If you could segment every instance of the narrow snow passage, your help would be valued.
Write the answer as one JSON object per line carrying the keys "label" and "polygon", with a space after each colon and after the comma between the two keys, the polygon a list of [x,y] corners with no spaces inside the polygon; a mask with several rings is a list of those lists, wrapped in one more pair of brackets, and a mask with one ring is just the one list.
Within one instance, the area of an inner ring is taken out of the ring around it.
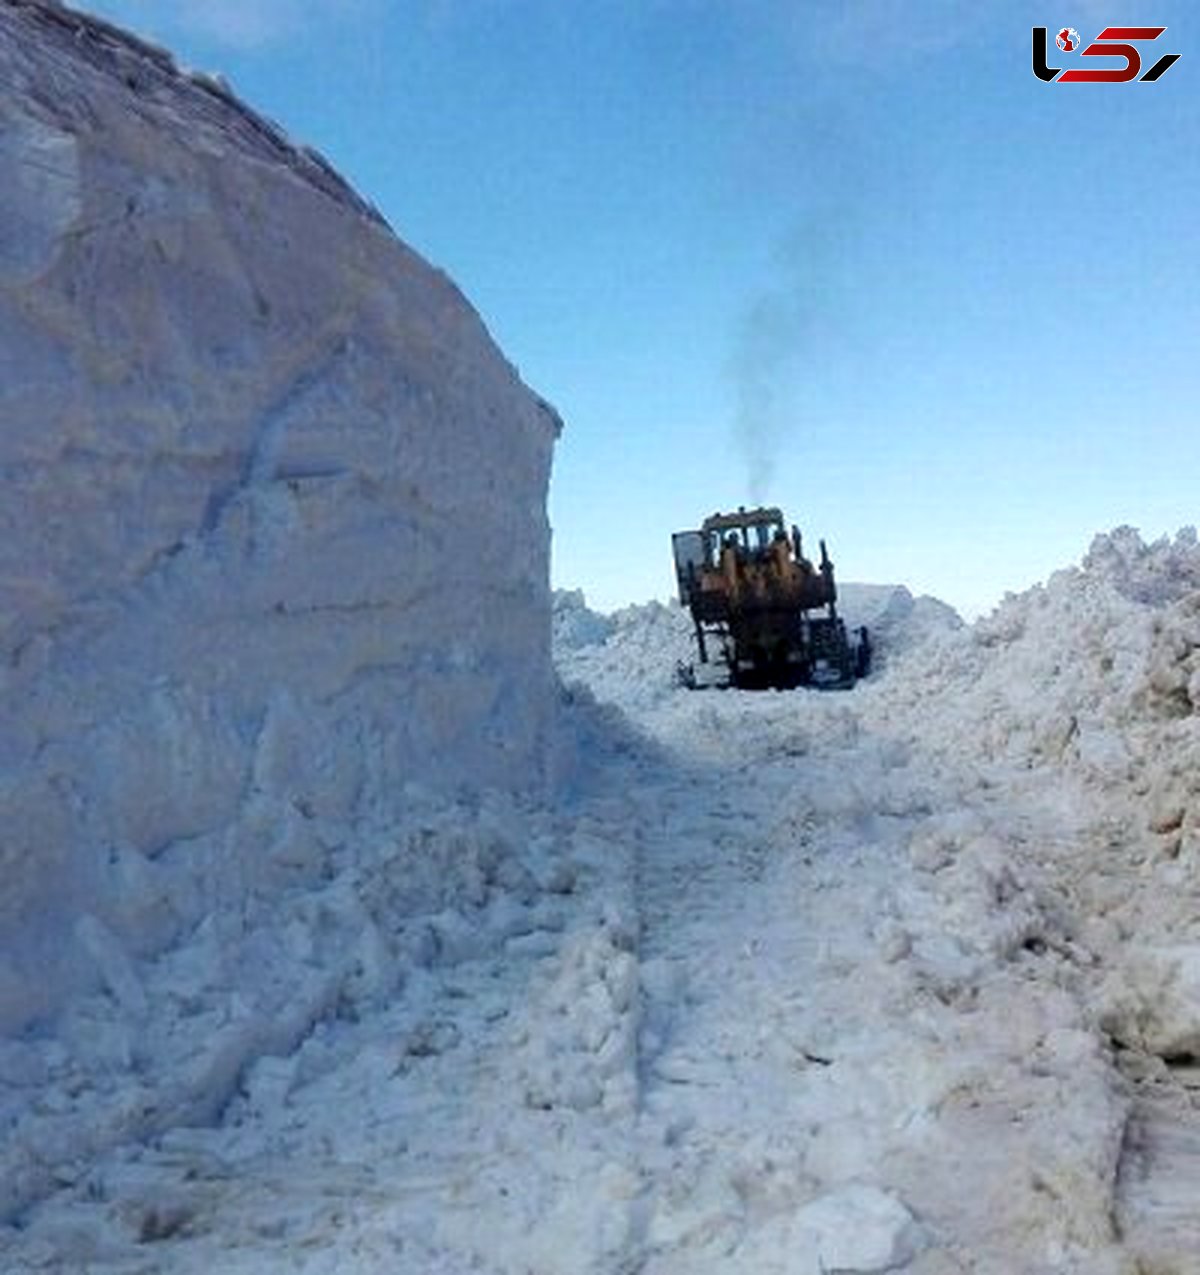
{"label": "narrow snow passage", "polygon": [[501,793],[455,803],[403,790],[395,824],[307,822],[283,833],[321,849],[322,873],[303,872],[249,913],[218,912],[162,957],[132,958],[91,934],[106,985],[64,1014],[55,1034],[3,1043],[0,1176],[12,1225],[0,1230],[0,1270],[128,1274],[274,1271],[514,1275],[848,1274],[903,1270],[918,1275],[1195,1275],[1200,1136],[1195,1077],[1200,1048],[1200,557],[1192,536],[1154,545],[1117,533],[1098,539],[1087,561],[966,630],[935,631],[946,617],[906,599],[873,678],[845,695],[685,693],[670,678],[689,636],[680,612],[659,605],[596,618],[573,596],[556,609],[556,659],[568,685],[559,740],[566,792],[552,808],[530,808]]}
{"label": "narrow snow passage", "polygon": [[1044,867],[1062,848],[1094,838],[1090,812],[1068,783],[927,749],[894,725],[884,685],[841,695],[665,694],[592,713],[580,732],[584,779],[569,803],[510,815],[507,842],[474,897],[405,927],[412,967],[394,996],[331,1013],[293,1052],[252,1062],[214,1127],[176,1130],[87,1166],[4,1237],[12,1268],[103,1273],[302,1271],[589,1275],[876,1273],[1128,1272],[1117,1230],[1117,1182],[1127,1114],[1123,1083],[1083,1002],[1092,973],[1069,893]]}
{"label": "narrow snow passage", "polygon": [[[894,981],[876,953],[875,918],[889,913],[902,820],[878,827],[858,801],[854,781],[834,757],[798,769],[799,739],[774,756],[733,715],[735,699],[702,705],[675,775],[655,791],[658,816],[638,862],[643,1008],[640,1054],[639,1167],[642,1179],[640,1268],[648,1272],[743,1270],[821,1271],[836,1257],[846,1270],[900,1266],[920,1248],[920,1231],[903,1203],[875,1182],[881,1135],[905,1116],[892,1105],[886,1085],[867,1084],[878,1060],[877,1026]],[[856,1184],[817,1207],[825,1180]],[[764,727],[778,706],[765,701],[738,709],[765,708]]]}
{"label": "narrow snow passage", "polygon": [[640,717],[672,758],[674,770],[643,790],[650,835],[638,860],[643,1003],[637,1269],[652,1272],[739,1270],[759,1272],[1117,1270],[1111,1207],[1125,1108],[1101,1043],[1084,1021],[1076,991],[1076,963],[1058,901],[1038,878],[1033,856],[1049,841],[1080,835],[1073,807],[1030,786],[1026,793],[940,760],[896,736],[867,694],[842,697],[719,694],[670,699]]}

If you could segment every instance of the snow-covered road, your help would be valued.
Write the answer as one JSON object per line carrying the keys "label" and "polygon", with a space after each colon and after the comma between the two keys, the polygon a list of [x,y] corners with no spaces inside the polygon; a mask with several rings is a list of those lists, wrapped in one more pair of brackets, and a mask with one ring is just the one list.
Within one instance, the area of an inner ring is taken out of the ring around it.
{"label": "snow-covered road", "polygon": [[[679,617],[659,607],[597,628],[558,655],[572,691],[563,735],[574,751],[564,799],[550,809],[503,802],[430,814],[420,834],[447,865],[474,864],[453,893],[419,917],[396,913],[409,966],[399,984],[376,978],[319,1015],[298,1046],[250,1058],[215,1120],[120,1144],[97,1160],[56,1165],[60,1187],[0,1238],[8,1269],[104,1273],[293,1271],[513,1275],[805,1275],[902,1270],[919,1275],[1125,1275],[1200,1271],[1195,1199],[1200,1143],[1196,1105],[1190,818],[1175,819],[1172,787],[1154,789],[1149,828],[1136,782],[1099,784],[1096,765],[1135,745],[1153,760],[1163,726],[1140,709],[1118,729],[1120,696],[1098,701],[1078,679],[1075,726],[1056,726],[1035,597],[1001,648],[1009,659],[1026,642],[1020,687],[996,658],[996,627],[892,652],[875,678],[849,694],[678,692],[669,681]],[[337,892],[360,891],[382,924],[387,891],[404,889],[360,849],[357,868],[305,902],[309,927],[340,915]],[[1134,641],[1130,617],[1102,630],[1116,653]],[[72,1096],[50,1092],[47,1122]]]}
{"label": "snow-covered road", "polygon": [[566,867],[455,952],[445,938],[396,1003],[355,1022],[322,1025],[295,1056],[258,1061],[217,1128],[173,1131],[149,1147],[127,1148],[40,1211],[17,1253],[31,1268],[125,1272],[180,1270],[665,1272],[982,1271],[1101,1269],[1120,1115],[1093,1038],[1068,1026],[1077,1014],[1068,994],[1040,986],[1033,945],[1044,919],[1016,890],[1006,912],[983,857],[950,888],[929,886],[949,845],[944,788],[896,741],[864,740],[858,714],[843,702],[815,697],[711,695],[672,706],[670,737],[610,753],[568,812],[531,815],[532,850],[568,847]]}
{"label": "snow-covered road", "polygon": [[657,786],[643,826],[658,828],[639,860],[643,1013],[638,1141],[645,1222],[637,1257],[646,1271],[958,1271],[1115,1270],[1110,1210],[1124,1111],[1099,1039],[1086,1029],[1073,991],[1074,959],[1052,896],[1021,876],[1021,822],[1046,830],[1062,819],[1017,807],[1011,787],[994,813],[975,774],[947,768],[886,730],[864,695],[840,698],[722,695],[672,702],[657,720],[674,743],[675,775]]}

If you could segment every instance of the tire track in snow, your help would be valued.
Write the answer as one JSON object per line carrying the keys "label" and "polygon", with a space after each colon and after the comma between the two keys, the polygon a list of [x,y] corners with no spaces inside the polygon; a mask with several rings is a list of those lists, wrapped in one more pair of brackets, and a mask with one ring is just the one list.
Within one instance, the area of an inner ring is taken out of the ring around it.
{"label": "tire track in snow", "polygon": [[[791,745],[779,748],[772,702],[733,696],[698,711],[697,726],[675,757],[675,768],[643,795],[644,822],[655,829],[638,859],[637,890],[641,919],[642,1010],[638,1147],[642,1184],[629,1269],[653,1275],[731,1270],[817,1272],[837,1247],[818,1211],[823,1198],[840,1229],[865,1229],[862,1270],[875,1260],[901,1261],[917,1250],[918,1229],[904,1206],[871,1173],[874,1137],[862,1128],[870,1121],[850,1083],[863,1049],[860,1026],[844,1013],[843,998],[852,982],[863,992],[872,979],[875,911],[891,893],[892,863],[879,843],[864,853],[861,836],[874,817],[839,755],[821,756],[791,721]],[[740,717],[755,704],[764,712],[767,743],[752,743]],[[813,702],[802,697],[786,701],[800,718]],[[823,1190],[854,1180],[854,1195]]]}
{"label": "tire track in snow", "polygon": [[1184,1083],[1149,1085],[1135,1099],[1122,1154],[1117,1218],[1123,1240],[1142,1264],[1138,1269],[1146,1275],[1172,1274],[1193,1275],[1200,1270],[1200,1212],[1197,1208],[1197,1194],[1200,1189],[1200,1088],[1193,1072]]}
{"label": "tire track in snow", "polygon": [[867,701],[730,695],[675,703],[644,716],[674,762],[637,797],[649,835],[638,863],[643,999],[638,1199],[628,1269],[655,1275],[732,1271],[909,1270],[918,1275],[1010,1275],[1015,1269],[1112,1275],[1126,1270],[1111,1222],[1124,1111],[1107,1043],[1085,1012],[1086,954],[1074,948],[1066,905],[1041,869],[1045,839],[1075,835],[1019,776],[997,776],[894,737]]}

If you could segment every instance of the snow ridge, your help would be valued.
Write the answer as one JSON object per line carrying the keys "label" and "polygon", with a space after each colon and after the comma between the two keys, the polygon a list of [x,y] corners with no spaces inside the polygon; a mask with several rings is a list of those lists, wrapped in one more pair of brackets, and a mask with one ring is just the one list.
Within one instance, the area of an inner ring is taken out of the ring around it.
{"label": "snow ridge", "polygon": [[316,150],[294,144],[281,127],[240,100],[222,78],[179,68],[171,52],[117,26],[55,0],[3,0],[9,14],[0,14],[0,20],[23,24],[13,28],[16,37],[62,48],[70,56],[84,58],[106,75],[121,78],[137,98],[153,102],[182,100],[185,112],[196,122],[212,123],[228,139],[235,139],[248,152],[269,162],[280,163],[338,203],[382,225],[387,224],[379,210],[360,196]]}

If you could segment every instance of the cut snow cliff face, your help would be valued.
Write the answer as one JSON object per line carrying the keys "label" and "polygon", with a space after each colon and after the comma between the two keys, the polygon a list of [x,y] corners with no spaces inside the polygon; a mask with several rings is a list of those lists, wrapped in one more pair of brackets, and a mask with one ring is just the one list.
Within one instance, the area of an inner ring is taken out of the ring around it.
{"label": "cut snow cliff face", "polygon": [[109,940],[144,955],[276,872],[287,828],[383,816],[403,801],[403,785],[524,787],[538,780],[551,703],[545,492],[558,417],[520,382],[456,287],[406,248],[316,155],[296,148],[213,81],[180,73],[169,57],[105,25],[40,0],[0,0],[0,480],[0,922],[7,968],[0,970],[0,1031],[30,1020],[96,968],[95,948]]}

